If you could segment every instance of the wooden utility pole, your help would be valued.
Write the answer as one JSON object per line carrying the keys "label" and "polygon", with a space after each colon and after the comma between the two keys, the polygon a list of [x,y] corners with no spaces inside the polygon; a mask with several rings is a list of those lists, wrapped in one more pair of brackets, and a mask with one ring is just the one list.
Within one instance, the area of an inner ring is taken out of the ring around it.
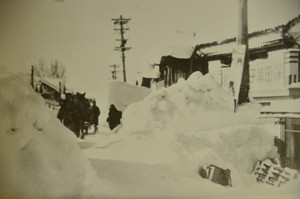
{"label": "wooden utility pole", "polygon": [[112,66],[113,70],[111,71],[112,75],[112,79],[115,79],[113,80],[117,79],[117,72],[119,72],[115,69],[120,66],[115,64],[114,65],[110,65],[111,68]]}
{"label": "wooden utility pole", "polygon": [[243,66],[242,77],[241,84],[239,92],[238,100],[238,104],[249,102],[249,98],[248,95],[250,87],[249,82],[249,61],[248,34],[248,23],[247,4],[247,0],[237,0],[239,1],[238,22],[238,28],[237,45],[244,45],[246,46],[244,63]]}
{"label": "wooden utility pole", "polygon": [[129,30],[129,28],[125,28],[124,25],[127,24],[130,19],[131,18],[123,18],[121,14],[120,17],[120,18],[115,19],[111,19],[113,20],[115,25],[120,25],[120,28],[116,28],[113,30],[118,31],[120,31],[121,38],[116,40],[121,42],[120,46],[117,47],[113,50],[117,51],[121,51],[122,53],[122,58],[123,70],[124,82],[126,82],[126,76],[125,59],[125,51],[127,51],[131,49],[131,47],[126,47],[126,44],[128,39],[124,39],[124,35],[125,31]]}
{"label": "wooden utility pole", "polygon": [[31,85],[34,90],[34,67],[32,64],[31,69]]}

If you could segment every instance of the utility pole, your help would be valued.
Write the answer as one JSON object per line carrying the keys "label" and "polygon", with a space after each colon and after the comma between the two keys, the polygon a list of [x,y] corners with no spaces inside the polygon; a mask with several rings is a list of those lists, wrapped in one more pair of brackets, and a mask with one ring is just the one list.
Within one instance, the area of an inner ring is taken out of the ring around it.
{"label": "utility pole", "polygon": [[113,80],[117,79],[117,72],[119,72],[115,69],[120,66],[115,64],[114,65],[110,65],[111,68],[112,66],[113,70],[111,71],[112,75],[112,79],[115,79]]}
{"label": "utility pole", "polygon": [[248,95],[250,87],[249,78],[249,58],[248,37],[248,21],[247,4],[247,0],[239,0],[238,22],[238,28],[237,45],[245,45],[246,47],[245,52],[245,56],[243,64],[241,85],[240,87],[238,99],[238,104],[249,102],[249,97]]}
{"label": "utility pole", "polygon": [[31,85],[34,90],[34,67],[32,64],[31,69]]}
{"label": "utility pole", "polygon": [[121,14],[120,17],[121,18],[113,19],[111,20],[114,21],[114,25],[118,25],[121,27],[119,28],[114,28],[115,31],[120,31],[121,38],[116,40],[121,42],[120,46],[117,47],[113,50],[117,51],[121,51],[122,53],[122,58],[123,70],[124,82],[126,82],[126,76],[125,59],[125,51],[127,51],[131,49],[131,47],[126,47],[126,44],[128,39],[124,39],[124,35],[125,31],[129,30],[129,28],[125,28],[124,25],[127,24],[130,19],[131,18],[123,18]]}

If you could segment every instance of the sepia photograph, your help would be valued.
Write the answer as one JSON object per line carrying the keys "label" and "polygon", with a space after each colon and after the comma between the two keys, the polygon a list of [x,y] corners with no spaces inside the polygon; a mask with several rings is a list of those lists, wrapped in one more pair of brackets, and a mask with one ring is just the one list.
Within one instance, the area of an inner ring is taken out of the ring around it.
{"label": "sepia photograph", "polygon": [[300,195],[300,0],[0,0],[0,199],[209,199],[297,199]]}

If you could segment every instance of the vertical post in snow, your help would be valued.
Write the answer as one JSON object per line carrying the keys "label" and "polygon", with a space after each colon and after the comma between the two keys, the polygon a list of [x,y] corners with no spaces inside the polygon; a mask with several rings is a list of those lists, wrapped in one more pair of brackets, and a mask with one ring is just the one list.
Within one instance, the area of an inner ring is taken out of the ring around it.
{"label": "vertical post in snow", "polygon": [[247,4],[247,0],[239,0],[238,22],[238,28],[237,45],[245,45],[246,47],[244,63],[242,67],[243,67],[241,84],[239,92],[238,99],[238,104],[249,102],[249,98],[248,95],[250,87],[249,82],[249,63],[248,42],[248,23]]}
{"label": "vertical post in snow", "polygon": [[62,84],[60,80],[59,82],[59,93],[61,96],[62,92]]}
{"label": "vertical post in snow", "polygon": [[31,85],[34,90],[34,67],[32,64],[31,69]]}
{"label": "vertical post in snow", "polygon": [[62,83],[63,82],[59,81],[59,103],[61,106],[62,102],[62,95],[63,91],[62,87]]}

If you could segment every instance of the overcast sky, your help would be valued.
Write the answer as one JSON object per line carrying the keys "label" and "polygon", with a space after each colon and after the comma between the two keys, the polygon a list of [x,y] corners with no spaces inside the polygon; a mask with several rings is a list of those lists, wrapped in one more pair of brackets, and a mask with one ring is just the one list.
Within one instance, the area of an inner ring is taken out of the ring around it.
{"label": "overcast sky", "polygon": [[[109,65],[116,64],[121,65],[121,53],[112,50],[119,44],[116,40],[121,36],[114,32],[112,18],[117,18],[121,15],[126,18],[131,18],[128,25],[129,31],[125,33],[125,38],[129,38],[128,45],[133,48],[126,54],[127,78],[130,83],[135,81],[137,71],[141,71],[151,62],[158,62],[164,48],[171,44],[186,44],[191,45],[215,41],[236,36],[237,32],[237,12],[238,0],[0,0],[0,65],[4,65],[14,72],[30,72],[30,65],[37,65],[41,58],[50,66],[51,61],[57,60],[67,68],[68,82],[78,82],[78,87],[89,90],[94,90],[101,87],[111,76]],[[300,0],[248,0],[248,18],[249,32],[269,28],[286,23],[300,14]],[[118,74],[121,78],[122,71]],[[196,33],[196,37],[192,36]]]}

